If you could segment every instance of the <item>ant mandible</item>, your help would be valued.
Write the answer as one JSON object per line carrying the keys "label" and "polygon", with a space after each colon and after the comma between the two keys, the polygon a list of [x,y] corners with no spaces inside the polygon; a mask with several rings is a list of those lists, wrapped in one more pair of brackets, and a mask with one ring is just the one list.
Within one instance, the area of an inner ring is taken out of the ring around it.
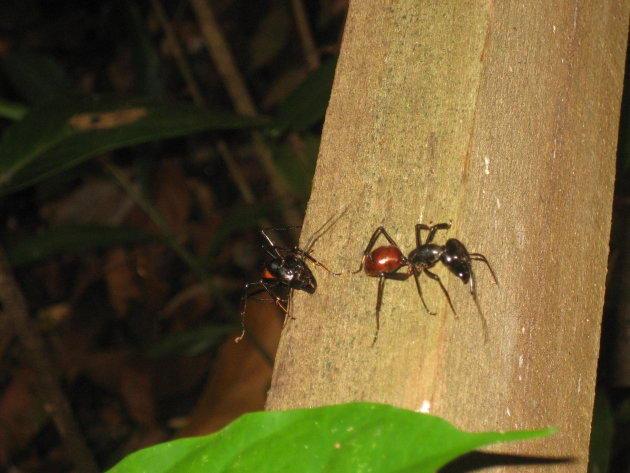
{"label": "ant mandible", "polygon": [[[273,301],[283,311],[288,315],[287,298],[278,296],[273,290],[277,288],[301,290],[313,295],[317,288],[316,278],[307,264],[307,260],[331,274],[336,275],[342,274],[330,271],[326,266],[310,255],[315,242],[328,231],[345,212],[345,209],[340,215],[331,217],[317,230],[309,238],[304,249],[297,247],[289,248],[277,246],[263,229],[260,232],[264,240],[262,247],[270,258],[263,268],[261,279],[254,282],[246,283],[241,301],[241,322],[242,332],[235,340],[236,344],[245,337],[245,318],[247,299],[261,293],[265,292],[271,297],[258,300]],[[248,288],[259,285],[259,289],[250,293]],[[270,228],[269,230],[282,230],[279,228]]]}
{"label": "ant mandible", "polygon": [[[423,297],[419,280],[419,276],[423,273],[438,283],[444,294],[453,313],[457,316],[449,294],[438,275],[428,270],[440,261],[465,284],[469,284],[470,291],[482,320],[484,336],[487,340],[487,329],[486,322],[477,297],[475,276],[472,267],[472,261],[481,261],[485,263],[490,271],[494,281],[498,284],[496,276],[485,256],[479,253],[469,253],[461,241],[451,238],[442,246],[432,242],[437,230],[445,230],[451,228],[449,223],[440,223],[431,226],[420,224],[415,224],[416,242],[416,248],[405,257],[398,245],[382,226],[378,227],[373,234],[364,252],[359,269],[355,273],[360,272],[363,268],[368,276],[378,277],[379,281],[376,306],[376,330],[374,335],[373,344],[377,341],[380,324],[380,311],[382,302],[385,279],[406,280],[413,274],[418,294],[425,309],[430,314],[436,314],[429,310]],[[380,235],[387,239],[390,245],[373,248]],[[429,232],[424,244],[421,235],[422,229]],[[402,273],[397,272],[404,267],[408,267],[407,273]]]}

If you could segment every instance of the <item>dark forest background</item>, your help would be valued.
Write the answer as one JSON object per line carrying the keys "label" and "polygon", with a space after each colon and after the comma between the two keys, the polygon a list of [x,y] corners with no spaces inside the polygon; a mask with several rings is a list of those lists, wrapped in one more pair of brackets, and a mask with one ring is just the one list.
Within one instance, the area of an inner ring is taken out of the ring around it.
{"label": "dark forest background", "polygon": [[[347,0],[244,0],[135,2],[114,0],[61,2],[25,0],[0,2],[0,242],[4,249],[2,282],[20,291],[28,316],[21,319],[4,293],[0,321],[0,470],[14,472],[65,472],[84,461],[70,448],[50,411],[59,408],[59,393],[68,401],[79,438],[102,471],[133,451],[174,437],[214,432],[245,412],[262,409],[284,313],[271,302],[251,300],[245,321],[250,336],[237,345],[233,340],[241,331],[240,310],[245,282],[259,281],[266,256],[258,230],[274,226],[277,245],[295,246],[309,191],[347,7]],[[627,92],[621,124],[617,181],[599,381],[592,446],[593,470],[630,471],[630,187],[630,149]]]}

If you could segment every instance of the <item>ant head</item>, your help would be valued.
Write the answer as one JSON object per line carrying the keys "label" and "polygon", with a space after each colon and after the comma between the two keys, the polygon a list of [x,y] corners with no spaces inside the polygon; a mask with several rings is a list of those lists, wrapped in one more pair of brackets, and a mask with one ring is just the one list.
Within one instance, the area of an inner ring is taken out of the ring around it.
{"label": "ant head", "polygon": [[293,261],[287,261],[287,266],[292,267],[293,277],[289,286],[294,289],[302,290],[312,295],[317,290],[317,283],[315,277],[310,269],[302,259],[295,258]]}
{"label": "ant head", "polygon": [[302,290],[312,295],[316,291],[317,285],[316,280],[312,274],[300,274],[300,279],[296,279],[295,283],[292,287],[296,289]]}
{"label": "ant head", "polygon": [[292,289],[302,290],[309,293],[314,293],[317,287],[317,283],[313,274],[300,255],[289,254],[282,260],[272,260],[268,266],[269,271],[285,285]]}

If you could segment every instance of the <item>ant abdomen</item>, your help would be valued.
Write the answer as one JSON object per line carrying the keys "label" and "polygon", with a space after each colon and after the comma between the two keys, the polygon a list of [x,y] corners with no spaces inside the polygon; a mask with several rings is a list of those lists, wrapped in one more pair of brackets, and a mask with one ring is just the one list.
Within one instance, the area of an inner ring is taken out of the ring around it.
{"label": "ant abdomen", "polygon": [[365,272],[370,276],[378,276],[382,274],[395,272],[405,264],[405,260],[404,256],[399,248],[395,246],[382,246],[375,249],[365,258],[364,267]]}
{"label": "ant abdomen", "polygon": [[471,275],[471,260],[468,252],[463,243],[456,239],[448,239],[444,246],[445,251],[441,254],[440,259],[445,266],[465,284],[469,282]]}

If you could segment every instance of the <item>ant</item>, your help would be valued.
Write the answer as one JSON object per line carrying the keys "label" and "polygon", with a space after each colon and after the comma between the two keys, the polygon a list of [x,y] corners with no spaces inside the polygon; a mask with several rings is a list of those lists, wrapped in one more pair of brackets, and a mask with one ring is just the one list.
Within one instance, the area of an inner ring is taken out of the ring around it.
{"label": "ant", "polygon": [[[284,312],[288,315],[288,298],[278,296],[273,289],[278,289],[301,290],[313,295],[317,288],[317,282],[313,273],[307,264],[307,260],[331,274],[336,275],[342,274],[330,271],[326,266],[310,255],[315,242],[328,231],[345,212],[345,209],[338,216],[329,218],[319,229],[314,232],[308,240],[304,249],[298,247],[288,248],[276,245],[263,228],[259,230],[264,240],[262,247],[270,258],[263,268],[261,279],[254,282],[246,283],[241,301],[241,322],[242,332],[235,340],[236,344],[245,337],[245,316],[247,299],[263,292],[268,294],[270,298],[261,298],[257,300],[272,301]],[[253,286],[259,286],[258,290],[250,293],[248,289]],[[266,230],[285,230],[288,228],[270,228]]]}
{"label": "ant", "polygon": [[[378,227],[373,234],[364,252],[359,269],[354,274],[364,270],[368,276],[378,277],[379,281],[376,306],[376,331],[374,335],[373,346],[377,341],[380,324],[379,320],[385,279],[406,280],[413,274],[419,296],[424,307],[429,314],[436,315],[429,310],[423,296],[419,280],[419,276],[423,273],[437,282],[445,295],[449,305],[455,316],[457,315],[449,294],[438,275],[429,270],[440,261],[465,284],[469,284],[470,291],[482,320],[485,341],[487,338],[487,329],[486,322],[477,297],[475,276],[472,267],[472,261],[481,261],[486,264],[496,284],[498,283],[495,273],[484,255],[477,253],[469,253],[462,242],[454,238],[448,239],[444,246],[432,243],[437,230],[446,230],[450,228],[450,223],[441,223],[430,226],[421,224],[415,224],[416,248],[405,257],[398,245],[382,226]],[[373,248],[380,235],[387,239],[390,245]],[[429,231],[428,236],[423,244],[421,235],[422,230]],[[397,271],[406,266],[408,271],[401,273]]]}

